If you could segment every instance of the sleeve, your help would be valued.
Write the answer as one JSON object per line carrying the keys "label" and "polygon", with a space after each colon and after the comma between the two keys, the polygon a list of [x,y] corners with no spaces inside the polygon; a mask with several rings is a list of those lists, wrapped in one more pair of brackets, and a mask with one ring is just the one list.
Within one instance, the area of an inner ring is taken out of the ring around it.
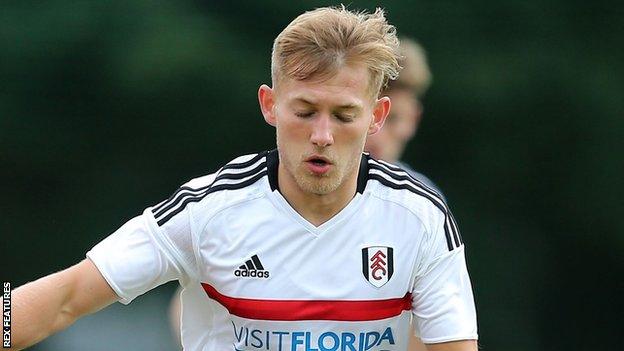
{"label": "sleeve", "polygon": [[118,296],[123,304],[128,304],[136,297],[160,285],[172,280],[180,280],[184,283],[190,277],[194,276],[196,271],[195,255],[193,249],[190,218],[187,208],[164,224],[159,224],[154,217],[153,208],[149,207],[142,214],[128,221],[116,231],[92,248],[86,255],[94,263],[105,279]]}
{"label": "sleeve", "polygon": [[467,270],[465,258],[465,246],[459,241],[454,241],[451,233],[450,242],[446,230],[457,230],[450,211],[438,226],[437,230],[423,244],[421,251],[422,260],[416,271],[416,275],[412,292],[413,302],[412,309],[415,332],[421,338],[424,343],[437,343],[461,340],[478,339],[477,329],[476,312],[470,279]]}

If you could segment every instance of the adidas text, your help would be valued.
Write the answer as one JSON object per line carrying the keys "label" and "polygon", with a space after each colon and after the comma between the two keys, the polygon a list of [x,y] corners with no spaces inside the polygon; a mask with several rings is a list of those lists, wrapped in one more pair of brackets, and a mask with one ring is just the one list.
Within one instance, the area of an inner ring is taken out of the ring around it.
{"label": "adidas text", "polygon": [[269,278],[269,271],[246,270],[245,270],[238,269],[234,271],[235,276],[240,277],[248,277],[265,278]]}
{"label": "adidas text", "polygon": [[240,277],[263,278],[269,278],[269,271],[265,269],[260,260],[257,254],[255,254],[242,265],[237,268],[234,272],[235,276]]}

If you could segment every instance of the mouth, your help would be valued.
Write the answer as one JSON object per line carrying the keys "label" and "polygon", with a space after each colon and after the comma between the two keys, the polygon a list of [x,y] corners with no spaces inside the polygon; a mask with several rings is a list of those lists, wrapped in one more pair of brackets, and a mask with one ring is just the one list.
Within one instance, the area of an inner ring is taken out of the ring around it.
{"label": "mouth", "polygon": [[316,165],[322,166],[326,165],[330,165],[332,164],[329,160],[329,159],[323,156],[315,155],[314,155],[305,159],[305,162],[312,163]]}
{"label": "mouth", "polygon": [[315,158],[310,160],[307,162],[311,162],[318,165],[323,165],[328,164],[330,163],[325,160],[317,158]]}
{"label": "mouth", "polygon": [[328,172],[332,164],[328,158],[321,156],[317,155],[313,155],[305,159],[305,163],[307,163],[308,168],[311,172],[317,175],[322,175]]}

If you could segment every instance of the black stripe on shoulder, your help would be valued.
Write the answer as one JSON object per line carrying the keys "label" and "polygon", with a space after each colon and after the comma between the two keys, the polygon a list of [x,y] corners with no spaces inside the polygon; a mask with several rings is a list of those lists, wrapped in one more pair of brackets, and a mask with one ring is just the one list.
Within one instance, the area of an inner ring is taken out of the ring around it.
{"label": "black stripe on shoulder", "polygon": [[[369,178],[377,180],[384,185],[399,190],[408,190],[416,194],[426,198],[440,210],[440,211],[445,212],[447,211],[446,207],[443,202],[434,196],[430,194],[421,188],[410,182],[406,184],[392,181],[378,174],[370,174]],[[383,173],[390,177],[392,177],[388,173]],[[405,180],[403,179],[396,179],[399,180]]]}
{"label": "black stripe on shoulder", "polygon": [[397,166],[382,160],[370,159],[373,161],[377,163],[382,164],[388,168],[394,171],[402,171],[407,173],[406,171],[401,168]]}
{"label": "black stripe on shoulder", "polygon": [[[382,184],[393,189],[400,190],[406,190],[416,194],[420,195],[429,199],[429,197],[425,195],[425,193],[416,189],[410,184],[398,184],[391,181],[380,175],[376,174],[369,174],[369,179],[376,180]],[[448,213],[445,208],[439,206],[436,201],[431,201],[435,206],[443,212],[445,216],[445,220],[444,231],[448,249],[451,251],[455,248],[454,247],[451,236],[452,236],[451,232],[448,225]]]}
{"label": "black stripe on shoulder", "polygon": [[253,175],[265,167],[266,163],[262,162],[255,168],[245,172],[237,173],[222,173],[218,175],[215,179],[210,185],[195,189],[187,187],[189,191],[182,194],[180,191],[180,196],[176,198],[172,201],[166,206],[155,212],[155,217],[159,217],[168,211],[172,208],[176,206],[186,197],[197,195],[197,193],[201,193],[210,188],[215,184],[220,181],[226,179],[234,180],[238,179],[242,179]]}
{"label": "black stripe on shoulder", "polygon": [[154,207],[152,210],[153,213],[157,213],[164,209],[165,212],[168,207],[172,204],[179,194],[185,191],[192,192],[199,192],[204,190],[210,187],[215,180],[211,183],[205,186],[197,188],[193,188],[188,186],[183,186],[179,188],[165,201]]}
{"label": "black stripe on shoulder", "polygon": [[397,180],[408,180],[418,187],[425,191],[426,191],[436,198],[440,199],[440,201],[445,202],[444,198],[435,190],[420,180],[414,177],[407,171],[394,165],[388,163],[384,161],[371,159],[370,163],[372,168],[382,171]]}
{"label": "black stripe on shoulder", "polygon": [[249,160],[241,163],[229,163],[225,165],[222,169],[237,169],[244,168],[248,167],[252,165],[262,158],[266,156],[268,152],[266,151],[262,151]]}
{"label": "black stripe on shoulder", "polygon": [[399,181],[407,181],[413,185],[423,193],[417,193],[414,188],[413,192],[423,196],[433,203],[437,208],[445,214],[445,230],[451,231],[453,241],[455,241],[448,246],[458,247],[462,245],[463,243],[457,224],[443,197],[437,192],[419,180],[413,177],[406,171],[398,167],[383,161],[371,159],[371,168],[379,170],[393,179]]}
{"label": "black stripe on shoulder", "polygon": [[[153,214],[165,212],[173,206],[175,207],[176,199],[180,193],[185,191],[190,192],[199,192],[208,189],[213,183],[220,179],[218,177],[209,184],[205,186],[197,188],[193,188],[188,186],[183,186],[177,189],[166,201],[162,202],[153,208],[152,210]],[[256,155],[251,159],[247,161],[240,163],[229,163],[227,164],[219,170],[219,173],[226,169],[240,169],[248,167],[252,165],[265,156],[267,152],[265,151]],[[251,175],[256,171],[251,170]],[[237,179],[235,178],[227,178],[230,179]],[[253,169],[257,169],[257,167]]]}
{"label": "black stripe on shoulder", "polygon": [[[460,246],[461,243],[457,228],[455,224],[450,211],[447,207],[445,203],[438,198],[427,192],[413,183],[409,181],[406,183],[398,183],[388,179],[378,174],[369,174],[369,179],[376,180],[383,185],[396,190],[406,190],[423,197],[428,200],[444,214],[444,232],[448,250],[451,251]],[[388,172],[382,172],[394,179]]]}
{"label": "black stripe on shoulder", "polygon": [[254,176],[242,182],[233,184],[222,184],[216,185],[211,187],[202,194],[195,196],[190,197],[186,197],[178,207],[167,215],[162,218],[157,219],[157,223],[160,227],[173,217],[179,213],[183,211],[187,204],[194,202],[198,202],[202,200],[207,195],[218,191],[225,190],[231,190],[240,189],[248,186],[254,183],[263,177],[267,175],[267,170],[265,169]]}
{"label": "black stripe on shoulder", "polygon": [[449,213],[451,221],[451,225],[453,226],[454,230],[456,245],[459,246],[463,244],[463,240],[460,233],[458,226],[453,214],[449,210]]}
{"label": "black stripe on shoulder", "polygon": [[406,172],[400,169],[399,170],[404,174],[399,174],[389,170],[381,165],[372,160],[369,164],[370,168],[378,170],[392,178],[397,181],[404,181],[408,182],[423,193],[422,196],[426,197],[437,206],[440,210],[444,212],[444,208],[446,207],[445,202],[439,194],[435,191],[425,185],[421,182],[415,179]]}

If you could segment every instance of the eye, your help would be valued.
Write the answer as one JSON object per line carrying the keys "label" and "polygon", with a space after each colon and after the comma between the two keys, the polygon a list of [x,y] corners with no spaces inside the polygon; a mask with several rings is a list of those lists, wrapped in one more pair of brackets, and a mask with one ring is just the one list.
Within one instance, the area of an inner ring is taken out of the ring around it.
{"label": "eye", "polygon": [[298,117],[305,118],[310,117],[315,113],[311,111],[308,112],[297,112],[294,114]]}
{"label": "eye", "polygon": [[354,116],[349,114],[345,114],[339,113],[338,114],[334,114],[335,117],[342,122],[348,123],[353,121],[354,120]]}

